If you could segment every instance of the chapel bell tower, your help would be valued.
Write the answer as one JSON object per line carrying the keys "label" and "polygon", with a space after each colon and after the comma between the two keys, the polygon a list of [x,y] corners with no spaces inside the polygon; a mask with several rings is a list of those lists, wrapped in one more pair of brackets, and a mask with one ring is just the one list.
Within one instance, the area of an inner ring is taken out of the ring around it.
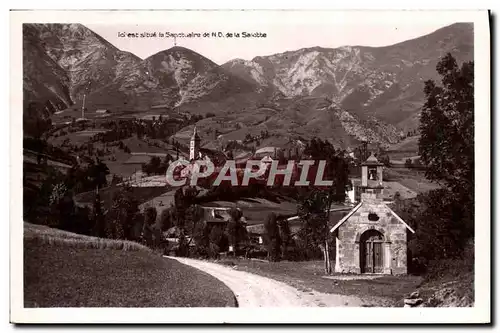
{"label": "chapel bell tower", "polygon": [[375,194],[377,199],[382,199],[383,181],[383,164],[378,161],[376,157],[372,153],[366,161],[361,164],[362,173],[361,192],[363,198],[363,193]]}

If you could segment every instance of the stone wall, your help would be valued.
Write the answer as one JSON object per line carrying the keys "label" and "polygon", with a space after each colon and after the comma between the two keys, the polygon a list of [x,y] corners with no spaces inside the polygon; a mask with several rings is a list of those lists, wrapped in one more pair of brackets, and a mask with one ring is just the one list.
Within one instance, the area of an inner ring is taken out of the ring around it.
{"label": "stone wall", "polygon": [[[335,271],[345,273],[361,273],[360,260],[360,239],[362,234],[367,230],[374,229],[380,232],[384,238],[382,248],[384,260],[383,262],[385,274],[407,274],[407,231],[406,226],[395,217],[384,203],[373,195],[368,194],[363,196],[363,202],[356,212],[351,215],[336,231],[336,240],[337,244],[336,251],[336,264]],[[368,217],[372,212],[378,216],[378,221],[370,221]]]}

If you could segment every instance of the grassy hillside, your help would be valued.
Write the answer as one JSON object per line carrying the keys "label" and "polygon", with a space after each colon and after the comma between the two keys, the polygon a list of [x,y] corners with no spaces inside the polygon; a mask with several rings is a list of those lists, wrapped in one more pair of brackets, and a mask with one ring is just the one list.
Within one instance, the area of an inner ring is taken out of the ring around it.
{"label": "grassy hillside", "polygon": [[24,307],[232,307],[236,305],[233,293],[221,282],[207,274],[169,259],[159,256],[140,244],[130,242],[105,240],[70,233],[45,227],[32,225],[25,223],[24,256]]}
{"label": "grassy hillside", "polygon": [[426,192],[440,188],[439,184],[429,181],[425,176],[425,171],[420,170],[416,169],[394,168],[388,168],[384,170],[384,181],[387,182],[391,181],[395,182],[399,182],[400,184],[417,193],[422,193]]}
{"label": "grassy hillside", "polygon": [[[155,197],[160,196],[169,191],[169,187],[130,187],[134,197],[140,202],[145,202]],[[105,208],[111,207],[113,199],[113,196],[123,187],[117,186],[109,186],[98,191]],[[75,202],[80,205],[84,205],[91,206],[95,199],[95,191],[90,191],[81,193],[75,196]]]}

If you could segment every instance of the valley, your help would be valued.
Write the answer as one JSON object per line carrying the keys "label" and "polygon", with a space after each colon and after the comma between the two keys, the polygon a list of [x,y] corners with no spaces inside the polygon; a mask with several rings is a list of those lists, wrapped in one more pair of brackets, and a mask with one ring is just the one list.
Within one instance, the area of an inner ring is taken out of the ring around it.
{"label": "valley", "polygon": [[[54,115],[56,123],[80,118],[85,94],[86,118],[107,118],[191,115],[216,115],[202,121],[197,127],[212,131],[222,131],[227,140],[243,140],[246,135],[272,128],[275,137],[264,144],[270,145],[301,138],[324,137],[342,149],[353,148],[363,140],[387,146],[397,144],[418,127],[419,111],[423,104],[423,81],[436,78],[435,68],[438,58],[448,51],[460,61],[470,60],[473,54],[472,39],[472,24],[457,23],[425,36],[386,47],[349,46],[333,49],[319,47],[296,50],[249,60],[235,59],[219,66],[202,55],[185,48],[177,46],[153,55],[143,60],[129,53],[121,51],[83,25],[75,24],[25,24],[24,29],[25,70],[24,91],[25,110],[29,103],[38,103],[37,115],[43,117]],[[220,128],[220,122],[228,122],[243,128]],[[215,144],[215,135],[211,133],[205,138],[211,146]],[[109,110],[110,114],[96,114],[96,110]]]}
{"label": "valley", "polygon": [[[448,280],[436,274],[448,269],[467,273],[467,294],[459,294],[463,306],[471,305],[473,238],[473,199],[469,179],[473,172],[473,130],[473,53],[473,24],[455,23],[424,36],[380,48],[355,45],[332,48],[316,46],[218,64],[198,52],[177,45],[143,58],[119,49],[83,24],[23,24],[23,202],[26,306],[227,306],[292,303],[303,306],[406,306],[415,289],[425,286],[427,300],[421,306],[433,304],[434,282]],[[453,106],[449,96],[463,104],[455,119],[432,118]],[[458,78],[456,86],[441,88],[450,72]],[[87,283],[96,268],[109,275],[98,273],[97,289]],[[222,183],[213,182],[212,175],[230,171]],[[298,175],[316,176],[314,182],[295,182]],[[253,181],[242,186],[239,180],[250,171]],[[295,179],[292,187],[282,181],[291,173]],[[162,281],[152,283],[143,269]],[[247,162],[257,160],[260,175]],[[210,175],[198,176],[200,163]],[[61,287],[54,283],[54,274],[61,274]],[[311,170],[296,162],[313,161]],[[450,169],[459,181],[447,179]],[[226,286],[200,270],[225,281]],[[258,290],[261,283],[270,300]],[[441,131],[454,140],[442,140]],[[43,261],[55,267],[50,273]],[[441,103],[434,111],[427,105]],[[251,279],[254,283],[243,283],[237,280]],[[137,279],[141,285],[128,288]],[[430,79],[438,85],[433,91]],[[183,168],[172,168],[178,161]],[[258,38],[261,33],[247,33]]]}

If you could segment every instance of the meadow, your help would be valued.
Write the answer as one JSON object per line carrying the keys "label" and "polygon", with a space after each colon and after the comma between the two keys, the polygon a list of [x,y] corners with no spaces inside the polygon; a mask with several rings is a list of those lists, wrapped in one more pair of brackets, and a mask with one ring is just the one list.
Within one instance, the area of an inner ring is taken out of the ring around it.
{"label": "meadow", "polygon": [[24,307],[33,307],[232,307],[237,306],[235,298],[230,289],[217,279],[198,270],[162,256],[140,244],[128,241],[103,239],[75,234],[42,226],[25,223],[24,250]]}

